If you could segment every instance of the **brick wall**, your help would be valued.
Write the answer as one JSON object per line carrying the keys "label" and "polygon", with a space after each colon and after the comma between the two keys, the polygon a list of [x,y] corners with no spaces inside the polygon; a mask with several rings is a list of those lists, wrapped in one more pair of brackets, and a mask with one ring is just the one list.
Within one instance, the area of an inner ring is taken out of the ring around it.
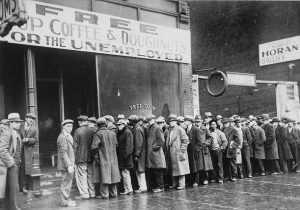
{"label": "brick wall", "polygon": [[[198,70],[210,68],[216,68],[224,72],[228,71],[250,73],[255,73],[258,80],[272,80],[289,81],[288,62],[261,67],[259,65],[258,45],[262,43],[268,42],[293,36],[300,34],[299,24],[300,8],[300,2],[223,2],[212,1],[210,2],[190,2],[191,13],[192,57],[193,70]],[[257,114],[266,112],[276,116],[276,103],[275,86],[266,84],[260,85],[256,88],[240,87],[229,86],[224,95],[220,97],[215,98],[208,95],[204,87],[204,81],[200,81],[199,87],[200,95],[200,113],[210,111],[216,114],[230,115],[234,113],[238,113],[242,115]],[[291,81],[300,81],[300,60],[292,61],[296,66]],[[197,72],[201,75],[209,75],[209,71]]]}

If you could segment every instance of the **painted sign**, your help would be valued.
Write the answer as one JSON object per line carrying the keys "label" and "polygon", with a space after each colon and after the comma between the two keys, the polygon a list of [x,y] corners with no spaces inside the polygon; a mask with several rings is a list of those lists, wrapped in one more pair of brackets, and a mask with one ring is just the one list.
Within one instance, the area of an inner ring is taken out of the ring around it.
{"label": "painted sign", "polygon": [[254,74],[243,73],[233,72],[226,72],[227,77],[228,81],[228,85],[245,86],[257,87],[256,86],[256,75]]}
{"label": "painted sign", "polygon": [[152,111],[155,110],[155,107],[149,104],[133,104],[135,105],[130,105],[130,110],[137,110],[141,109],[150,110]]}
{"label": "painted sign", "polygon": [[34,1],[26,1],[28,14],[30,18],[25,26],[21,28],[13,28],[9,35],[2,40],[12,43],[36,46],[72,50],[99,53],[115,55],[167,61],[185,63],[191,63],[191,54],[190,31],[156,25],[138,21],[87,11]]}
{"label": "painted sign", "polygon": [[262,44],[259,45],[259,62],[260,66],[262,66],[279,63],[295,60],[300,59],[300,36],[296,36],[294,37],[288,38]]}
{"label": "painted sign", "polygon": [[199,98],[199,86],[198,75],[192,75],[192,87],[193,103],[193,114],[196,115],[200,115],[200,111]]}

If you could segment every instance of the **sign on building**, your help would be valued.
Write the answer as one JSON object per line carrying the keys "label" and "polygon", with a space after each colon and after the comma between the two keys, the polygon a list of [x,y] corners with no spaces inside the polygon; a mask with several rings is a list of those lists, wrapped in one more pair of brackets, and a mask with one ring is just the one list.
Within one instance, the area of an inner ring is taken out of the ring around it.
{"label": "sign on building", "polygon": [[226,72],[227,79],[228,81],[228,85],[245,86],[257,87],[256,86],[256,75],[254,74],[243,73],[233,72]]}
{"label": "sign on building", "polygon": [[300,36],[297,36],[289,38],[270,42],[262,44],[259,45],[259,62],[260,66],[262,66],[279,63],[295,60],[300,59]]}
{"label": "sign on building", "polygon": [[193,114],[196,115],[200,115],[200,111],[199,98],[199,86],[198,75],[192,75],[192,87],[193,103]]}
{"label": "sign on building", "polygon": [[27,24],[21,28],[13,28],[9,35],[2,40],[12,43],[44,47],[72,50],[123,56],[183,63],[191,63],[191,54],[190,31],[156,25],[124,18],[102,14],[51,4],[33,1],[26,1],[28,14],[30,17]]}

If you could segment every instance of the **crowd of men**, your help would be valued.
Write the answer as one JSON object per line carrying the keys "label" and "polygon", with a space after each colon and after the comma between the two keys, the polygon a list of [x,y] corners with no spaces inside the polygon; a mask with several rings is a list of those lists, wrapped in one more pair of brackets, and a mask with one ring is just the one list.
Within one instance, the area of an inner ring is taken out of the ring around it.
{"label": "crowd of men", "polygon": [[[156,193],[162,192],[167,188],[171,189],[182,190],[187,186],[195,187],[199,185],[206,185],[212,182],[219,183],[256,176],[275,175],[290,172],[298,172],[298,153],[300,146],[300,131],[294,120],[287,118],[280,120],[275,117],[271,119],[267,113],[256,117],[251,115],[245,118],[234,115],[229,118],[223,118],[219,114],[215,119],[208,111],[203,118],[187,115],[183,117],[172,114],[167,119],[151,115],[145,118],[132,115],[125,119],[124,115],[119,115],[116,121],[109,115],[98,118],[81,115],[77,119],[79,127],[72,133],[74,121],[70,119],[64,120],[61,124],[63,129],[57,139],[58,153],[57,166],[62,175],[60,190],[63,207],[76,207],[76,200],[95,198],[109,199],[121,195],[129,195],[133,193],[141,193],[149,191]],[[18,190],[17,181],[18,173],[26,180],[24,153],[27,147],[32,147],[36,142],[36,128],[31,124],[35,117],[32,113],[26,114],[26,121],[23,125],[18,113],[11,113],[5,121],[1,120],[0,151],[0,169],[7,168],[6,190],[0,190],[0,198],[7,196],[6,203],[7,209],[18,209],[16,194]],[[80,196],[71,199],[71,189],[74,176]],[[21,189],[26,193],[26,181],[21,179]]]}

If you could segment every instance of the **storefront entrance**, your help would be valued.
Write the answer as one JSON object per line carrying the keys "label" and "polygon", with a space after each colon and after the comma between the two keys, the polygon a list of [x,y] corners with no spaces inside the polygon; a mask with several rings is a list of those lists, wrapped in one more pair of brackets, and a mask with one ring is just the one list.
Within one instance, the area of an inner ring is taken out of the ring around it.
{"label": "storefront entrance", "polygon": [[41,168],[52,166],[51,156],[57,153],[57,138],[62,129],[60,125],[63,119],[71,119],[75,121],[74,130],[78,127],[76,123],[77,115],[98,116],[97,105],[96,73],[94,56],[91,54],[66,51],[51,49],[36,49],[35,54],[37,90],[38,120],[40,148],[40,158]]}

